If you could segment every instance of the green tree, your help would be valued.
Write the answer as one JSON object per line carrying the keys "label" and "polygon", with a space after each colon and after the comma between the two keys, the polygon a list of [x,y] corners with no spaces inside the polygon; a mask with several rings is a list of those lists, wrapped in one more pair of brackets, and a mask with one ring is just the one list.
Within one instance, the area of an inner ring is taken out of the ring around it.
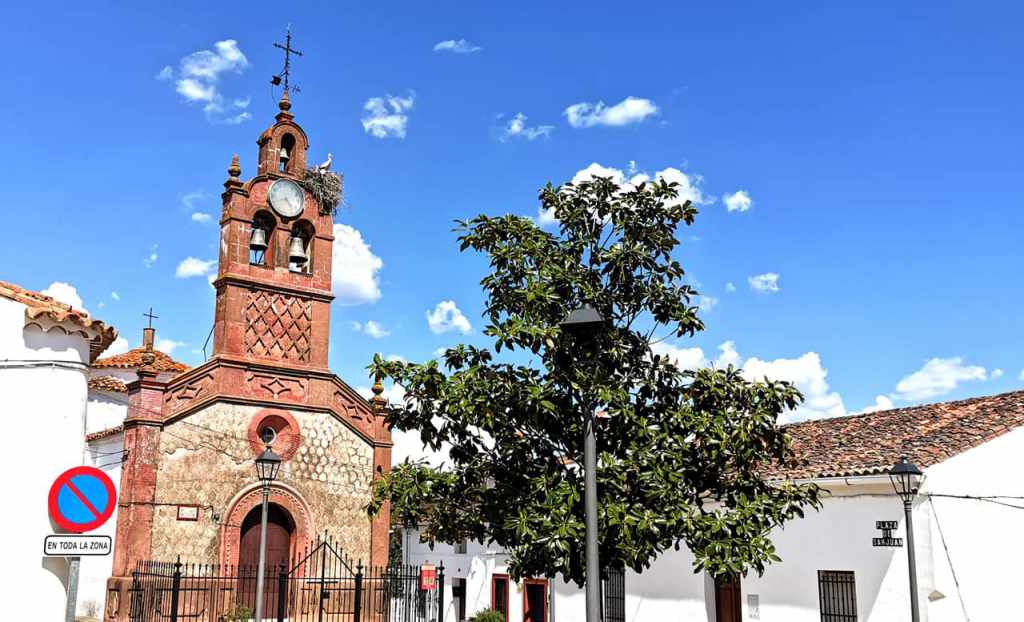
{"label": "green tree", "polygon": [[[498,543],[509,553],[509,571],[514,577],[559,575],[582,585],[585,579],[582,485],[582,444],[585,408],[599,409],[598,438],[599,541],[602,566],[643,570],[664,550],[685,545],[695,554],[695,568],[716,575],[762,570],[777,558],[769,532],[819,502],[817,487],[768,480],[764,474],[795,459],[776,419],[803,398],[788,382],[746,380],[736,368],[685,370],[651,351],[657,337],[685,338],[703,329],[695,301],[698,292],[685,283],[683,267],[673,258],[680,224],[691,225],[698,211],[689,201],[680,201],[676,184],[661,181],[622,188],[607,177],[589,181],[542,189],[540,201],[559,221],[559,234],[547,233],[526,217],[481,215],[457,225],[461,247],[489,255],[491,271],[481,282],[486,295],[487,336],[494,340],[493,350],[463,344],[446,351],[442,359],[419,364],[375,359],[369,370],[405,387],[407,398],[387,415],[395,430],[418,431],[427,448],[449,451],[450,460],[440,469],[416,461],[399,465],[375,484],[371,515],[388,500],[394,519],[406,525],[420,525],[426,542],[454,542],[466,537]],[[611,321],[594,342],[577,341],[560,330],[559,321],[586,302]]]}

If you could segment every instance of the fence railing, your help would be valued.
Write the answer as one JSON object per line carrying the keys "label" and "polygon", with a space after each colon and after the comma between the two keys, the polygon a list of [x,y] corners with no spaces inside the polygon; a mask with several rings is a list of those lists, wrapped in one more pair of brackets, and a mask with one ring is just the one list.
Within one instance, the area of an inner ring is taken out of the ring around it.
{"label": "fence railing", "polygon": [[[349,566],[345,558],[324,547],[290,568],[284,565],[266,571],[264,582],[264,622],[275,620],[279,622],[443,622],[443,566],[438,569],[437,589],[421,590],[418,566],[393,565],[378,567]],[[130,618],[132,622],[239,622],[252,620],[255,608],[257,571],[255,567],[183,563],[179,561],[174,563],[140,562],[132,575]]]}

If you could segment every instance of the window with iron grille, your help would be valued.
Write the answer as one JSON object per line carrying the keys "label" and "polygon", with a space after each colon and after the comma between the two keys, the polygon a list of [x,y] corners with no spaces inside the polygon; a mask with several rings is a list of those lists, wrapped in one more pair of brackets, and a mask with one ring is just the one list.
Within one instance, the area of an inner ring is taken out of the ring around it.
{"label": "window with iron grille", "polygon": [[605,569],[604,576],[602,582],[604,622],[625,622],[625,596],[624,569]]}
{"label": "window with iron grille", "polygon": [[845,571],[819,570],[818,575],[821,622],[857,622],[856,593],[854,571]]}

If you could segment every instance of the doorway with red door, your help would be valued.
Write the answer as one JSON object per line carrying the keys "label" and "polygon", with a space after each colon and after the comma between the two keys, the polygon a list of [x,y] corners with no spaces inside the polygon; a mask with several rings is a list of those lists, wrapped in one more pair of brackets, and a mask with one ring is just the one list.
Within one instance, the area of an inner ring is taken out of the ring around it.
{"label": "doorway with red door", "polygon": [[[264,611],[277,612],[278,598],[285,596],[278,594],[278,581],[274,580],[278,575],[282,566],[287,567],[290,559],[292,535],[295,529],[295,525],[287,510],[276,504],[268,503],[264,592]],[[242,601],[255,603],[256,568],[258,567],[262,505],[257,505],[245,517],[240,528],[239,559],[239,593]]]}

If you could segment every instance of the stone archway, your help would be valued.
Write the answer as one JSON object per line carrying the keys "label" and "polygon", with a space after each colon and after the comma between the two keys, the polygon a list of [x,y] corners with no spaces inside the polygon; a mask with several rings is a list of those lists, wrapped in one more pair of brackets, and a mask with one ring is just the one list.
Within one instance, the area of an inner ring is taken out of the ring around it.
{"label": "stone archway", "polygon": [[[229,510],[222,519],[219,561],[222,565],[238,565],[240,561],[240,547],[247,516],[262,503],[262,491],[259,484],[241,491],[229,505]],[[293,558],[310,543],[315,532],[308,505],[298,492],[291,488],[281,484],[275,484],[270,487],[269,503],[278,506],[290,520],[293,528],[289,538],[289,558]]]}

